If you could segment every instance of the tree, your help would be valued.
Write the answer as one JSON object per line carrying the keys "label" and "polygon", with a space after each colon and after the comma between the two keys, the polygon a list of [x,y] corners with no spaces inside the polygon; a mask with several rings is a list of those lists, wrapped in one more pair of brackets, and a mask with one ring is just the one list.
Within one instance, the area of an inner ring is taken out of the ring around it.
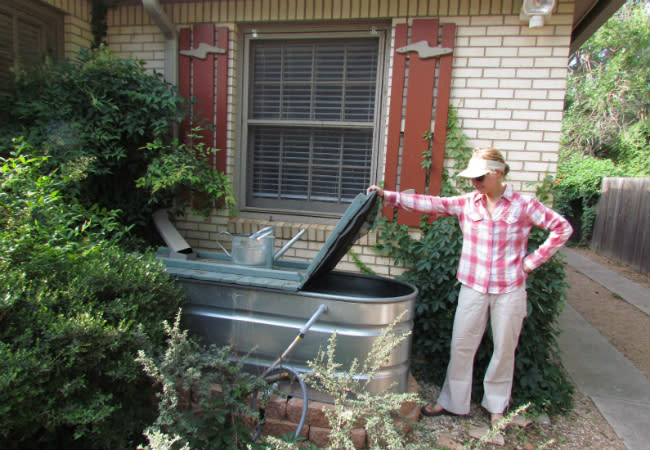
{"label": "tree", "polygon": [[613,16],[575,53],[571,55],[569,63],[569,76],[565,108],[564,131],[562,140],[563,160],[574,154],[611,160],[629,176],[650,176],[650,125],[648,113],[650,105],[650,2],[629,1]]}

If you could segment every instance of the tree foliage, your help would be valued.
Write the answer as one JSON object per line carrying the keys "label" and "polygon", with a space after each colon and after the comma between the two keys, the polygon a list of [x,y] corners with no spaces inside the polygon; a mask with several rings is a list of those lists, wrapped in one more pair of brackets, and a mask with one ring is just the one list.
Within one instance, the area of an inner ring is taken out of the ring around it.
{"label": "tree foliage", "polygon": [[650,2],[629,1],[601,27],[570,59],[562,144],[564,155],[575,154],[613,160],[629,176],[650,176],[650,124],[648,115],[650,107]]}
{"label": "tree foliage", "polygon": [[152,404],[153,386],[135,361],[138,348],[160,349],[165,344],[161,319],[172,318],[183,296],[153,254],[126,253],[119,244],[126,232],[116,219],[116,213],[95,206],[89,209],[64,194],[77,179],[61,174],[71,172],[67,167],[43,176],[44,157],[30,157],[30,147],[18,142],[15,151],[7,158],[0,157],[0,440],[3,448],[133,448],[142,437],[141,431],[154,420]]}
{"label": "tree foliage", "polygon": [[11,149],[11,138],[21,137],[32,146],[32,150],[47,158],[42,167],[44,174],[64,164],[73,163],[83,168],[84,176],[78,178],[77,183],[65,188],[86,207],[96,206],[110,210],[119,210],[116,217],[123,225],[132,226],[137,235],[147,238],[152,237],[151,215],[157,208],[173,206],[174,200],[187,200],[187,190],[201,194],[197,206],[204,211],[212,207],[214,202],[225,207],[233,206],[230,184],[224,174],[211,169],[209,162],[215,150],[199,143],[196,138],[185,143],[172,139],[174,127],[185,117],[187,103],[174,87],[157,74],[147,72],[142,61],[120,58],[101,46],[93,50],[82,50],[76,60],[49,62],[28,71],[17,71],[9,95],[0,100],[0,155],[6,156]]}
{"label": "tree foliage", "polygon": [[552,191],[557,210],[568,218],[575,229],[570,241],[583,245],[591,240],[603,177],[637,177],[650,176],[650,122],[648,114],[650,106],[650,2],[629,1],[613,16],[570,58],[568,83],[557,177]]}

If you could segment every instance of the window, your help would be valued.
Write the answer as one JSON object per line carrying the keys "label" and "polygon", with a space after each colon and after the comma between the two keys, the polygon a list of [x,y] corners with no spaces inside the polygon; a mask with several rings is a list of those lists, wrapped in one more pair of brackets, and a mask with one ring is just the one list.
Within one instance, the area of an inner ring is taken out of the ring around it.
{"label": "window", "polygon": [[10,70],[17,63],[27,66],[42,62],[46,56],[56,58],[62,57],[63,35],[63,15],[52,8],[35,1],[27,0],[19,2],[12,0],[0,0],[0,92],[5,89],[11,76]]}
{"label": "window", "polygon": [[297,213],[334,213],[343,211],[355,196],[369,185],[375,160],[382,63],[381,38],[366,37],[322,38],[311,36],[301,39],[249,39],[248,44],[248,72],[246,106],[244,116],[246,160],[245,179],[246,207],[259,210],[272,210]]}

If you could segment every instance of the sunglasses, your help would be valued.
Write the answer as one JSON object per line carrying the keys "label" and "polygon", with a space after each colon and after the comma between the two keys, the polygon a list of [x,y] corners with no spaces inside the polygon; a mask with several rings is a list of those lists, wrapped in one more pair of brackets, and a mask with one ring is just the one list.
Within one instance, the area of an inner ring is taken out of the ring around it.
{"label": "sunglasses", "polygon": [[485,176],[486,175],[484,175],[477,177],[474,178],[472,179],[478,182],[482,182],[484,180]]}

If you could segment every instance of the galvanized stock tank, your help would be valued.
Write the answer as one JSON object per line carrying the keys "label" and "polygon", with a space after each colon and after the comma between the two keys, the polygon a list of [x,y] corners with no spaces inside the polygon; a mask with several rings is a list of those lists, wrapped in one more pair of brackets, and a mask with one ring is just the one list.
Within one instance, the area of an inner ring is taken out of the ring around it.
{"label": "galvanized stock tank", "polygon": [[[417,289],[409,284],[384,277],[355,274],[331,270],[361,235],[366,232],[377,211],[378,203],[374,191],[371,195],[359,194],[332,232],[312,263],[278,260],[271,268],[236,265],[224,254],[209,252],[197,252],[195,259],[185,260],[173,257],[168,247],[158,250],[158,257],[186,291],[190,302],[183,307],[184,325],[207,343],[232,346],[240,355],[247,355],[246,364],[249,369],[261,372],[277,360],[322,304],[326,309],[282,363],[300,372],[309,372],[306,362],[315,358],[319,348],[325,348],[332,333],[337,332],[336,360],[346,371],[354,359],[363,362],[376,339],[388,325],[400,317],[393,332],[401,334],[412,330]],[[408,363],[411,341],[410,336],[393,350],[389,361],[369,385],[370,392],[379,392],[388,388],[396,392],[407,392]],[[310,400],[329,400],[320,393],[309,391]]]}

